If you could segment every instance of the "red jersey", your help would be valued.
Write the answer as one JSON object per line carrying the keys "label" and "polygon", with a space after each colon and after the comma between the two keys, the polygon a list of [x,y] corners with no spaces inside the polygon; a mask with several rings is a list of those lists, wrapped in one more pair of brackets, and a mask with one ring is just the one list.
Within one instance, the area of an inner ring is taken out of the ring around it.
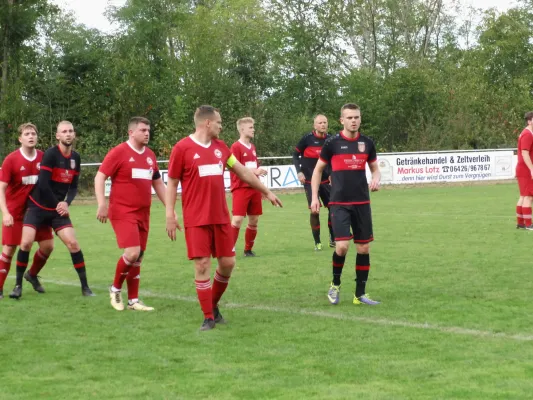
{"label": "red jersey", "polygon": [[99,169],[105,175],[111,177],[112,184],[109,205],[109,219],[127,219],[129,214],[133,214],[146,217],[149,213],[151,204],[152,186],[153,181],[161,177],[156,161],[156,157],[153,151],[145,146],[142,151],[136,150],[128,141],[115,147],[109,151]]}
{"label": "red jersey", "polygon": [[224,171],[231,153],[227,146],[222,140],[214,139],[206,146],[196,141],[192,135],[179,141],[173,148],[170,158],[168,173],[169,178],[181,180],[183,217],[184,227],[189,227],[230,223],[230,218],[225,196]]}
{"label": "red jersey", "polygon": [[26,208],[26,203],[30,193],[37,182],[40,169],[40,166],[44,153],[38,149],[33,159],[28,158],[22,151],[22,149],[18,149],[10,154],[5,158],[0,171],[0,181],[4,182],[8,184],[6,191],[6,199],[7,207],[14,220],[18,221],[22,221]]}
{"label": "red jersey", "polygon": [[516,177],[531,177],[532,174],[528,167],[525,163],[522,154],[522,150],[527,150],[533,162],[533,132],[526,128],[525,128],[520,135],[518,141],[518,153],[517,151],[518,160],[515,173]]}
{"label": "red jersey", "polygon": [[[239,140],[231,146],[231,153],[235,156],[238,161],[246,167],[252,169],[258,169],[258,162],[257,156],[255,147],[251,142],[250,145],[246,145]],[[235,189],[244,188],[250,187],[250,185],[242,181],[237,175],[230,171],[231,181],[231,191],[234,191]]]}

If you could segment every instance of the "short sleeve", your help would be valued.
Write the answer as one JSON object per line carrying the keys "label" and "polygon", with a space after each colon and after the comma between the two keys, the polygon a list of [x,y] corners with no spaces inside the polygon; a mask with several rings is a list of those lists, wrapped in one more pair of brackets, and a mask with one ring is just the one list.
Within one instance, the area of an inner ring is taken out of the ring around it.
{"label": "short sleeve", "polygon": [[325,143],[321,150],[320,156],[320,160],[328,164],[330,164],[333,155],[332,152],[332,142],[334,142],[330,139],[328,139]]}
{"label": "short sleeve", "polygon": [[76,168],[75,170],[79,176],[80,172],[81,174],[81,158],[80,154],[76,153]]}
{"label": "short sleeve", "polygon": [[527,133],[522,136],[522,149],[524,150],[528,149],[527,150],[531,152],[533,145],[533,135],[531,132],[527,131]]}
{"label": "short sleeve", "polygon": [[51,148],[45,152],[43,158],[41,162],[41,170],[46,170],[50,172],[52,172],[53,167],[54,169],[55,163],[57,158],[54,153],[54,148]]}
{"label": "short sleeve", "polygon": [[151,153],[155,161],[156,160],[153,166],[153,171],[152,180],[156,180],[161,178],[161,175],[159,167],[158,168],[157,158],[155,155],[155,153]]}
{"label": "short sleeve", "polygon": [[224,141],[219,141],[220,148],[223,154],[221,155],[224,157],[222,157],[224,165],[226,165],[228,161],[228,160],[232,155],[232,153]]}
{"label": "short sleeve", "polygon": [[238,161],[242,163],[242,152],[240,151],[240,147],[236,141],[231,147],[230,151],[235,157]]}
{"label": "short sleeve", "polygon": [[372,140],[370,143],[370,146],[367,163],[375,162],[377,159],[376,149],[374,144]]}
{"label": "short sleeve", "polygon": [[12,157],[7,157],[4,161],[1,168],[0,173],[0,181],[7,183],[10,183],[12,175]]}
{"label": "short sleeve", "polygon": [[181,180],[183,175],[184,167],[184,149],[180,146],[180,142],[173,147],[170,157],[168,171],[168,177],[172,179],[176,179]]}
{"label": "short sleeve", "polygon": [[114,176],[117,172],[119,168],[120,160],[117,153],[116,148],[114,148],[106,155],[99,169],[99,173],[100,172],[107,176]]}
{"label": "short sleeve", "polygon": [[304,152],[307,146],[307,135],[304,135],[300,140],[296,146],[295,149],[297,152],[302,153]]}

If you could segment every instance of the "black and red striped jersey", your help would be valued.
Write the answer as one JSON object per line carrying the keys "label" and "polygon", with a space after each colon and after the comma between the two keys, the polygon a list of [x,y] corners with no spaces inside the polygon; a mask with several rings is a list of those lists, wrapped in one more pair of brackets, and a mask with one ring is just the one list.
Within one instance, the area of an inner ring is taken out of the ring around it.
{"label": "black and red striped jersey", "polygon": [[70,204],[71,199],[67,199],[67,193],[76,191],[80,172],[80,164],[81,160],[80,156],[77,152],[73,151],[67,156],[62,153],[58,145],[47,150],[46,151],[41,162],[38,180],[30,195],[30,200],[42,208],[55,210],[59,202],[66,201]]}
{"label": "black and red striped jersey", "polygon": [[[293,160],[297,173],[302,172],[305,177],[306,183],[310,183],[314,169],[319,158],[323,146],[326,141],[331,135],[327,134],[323,137],[318,135],[313,131],[303,136],[296,146],[294,155],[293,156]],[[329,177],[329,169],[325,169],[322,175],[321,182],[326,182]]]}
{"label": "black and red striped jersey", "polygon": [[365,204],[370,202],[369,191],[366,175],[366,164],[377,160],[376,150],[373,141],[369,138],[359,133],[354,139],[350,139],[341,132],[327,140],[323,147],[320,155],[320,159],[331,167],[331,195],[329,205],[339,204],[342,205]]}

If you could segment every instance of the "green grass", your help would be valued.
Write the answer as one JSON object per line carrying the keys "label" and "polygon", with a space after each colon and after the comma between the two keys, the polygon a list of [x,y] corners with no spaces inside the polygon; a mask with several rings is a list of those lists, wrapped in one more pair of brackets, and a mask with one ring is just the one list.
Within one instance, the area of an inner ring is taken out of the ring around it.
{"label": "green grass", "polygon": [[[98,297],[83,299],[67,252],[60,242],[42,274],[47,293],[39,296],[26,284],[21,301],[0,300],[0,399],[305,399],[530,399],[533,392],[532,259],[530,251],[533,233],[515,230],[514,205],[518,194],[514,184],[479,186],[385,189],[373,195],[374,231],[368,292],[384,303],[376,307],[352,306],[355,248],[350,249],[344,270],[341,305],[331,307],[325,298],[331,276],[331,250],[314,253],[304,194],[283,195],[284,209],[276,209],[266,205],[255,248],[260,258],[244,259],[239,251],[237,266],[220,308],[229,323],[209,332],[198,332],[202,317],[194,289],[192,264],[187,260],[183,235],[173,244],[165,237],[163,208],[158,204],[153,210],[148,251],[142,269],[141,298],[156,309],[155,313],[116,312],[110,307],[107,292],[119,254],[110,225],[99,224],[95,218],[95,206],[73,206],[72,216],[87,263],[90,283]],[[10,292],[14,281],[10,276],[3,291]],[[243,230],[239,247],[242,251]]]}

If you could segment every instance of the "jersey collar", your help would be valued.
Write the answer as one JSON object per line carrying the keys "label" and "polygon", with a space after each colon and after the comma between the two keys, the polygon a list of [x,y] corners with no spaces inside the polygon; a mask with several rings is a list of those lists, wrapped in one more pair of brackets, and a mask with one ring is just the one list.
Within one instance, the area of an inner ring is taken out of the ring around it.
{"label": "jersey collar", "polygon": [[249,145],[248,145],[243,142],[239,139],[238,141],[245,147],[250,150],[251,150],[252,146],[251,142]]}
{"label": "jersey collar", "polygon": [[140,151],[135,148],[129,141],[129,140],[127,141],[126,142],[130,148],[134,151],[139,154],[144,154],[146,147],[147,146],[143,146],[142,150]]}
{"label": "jersey collar", "polygon": [[192,133],[189,137],[193,142],[201,146],[202,147],[207,148],[205,149],[209,148],[212,142],[211,141],[207,144],[203,144],[201,143],[193,137]]}
{"label": "jersey collar", "polygon": [[533,133],[533,131],[531,130],[527,127],[524,129],[528,130],[532,135]]}
{"label": "jersey collar", "polygon": [[360,137],[360,133],[358,132],[356,137],[352,139],[344,135],[344,131],[340,131],[340,133],[339,133],[342,138],[348,141],[355,141],[359,139]]}
{"label": "jersey collar", "polygon": [[33,158],[31,158],[27,157],[25,153],[22,150],[22,148],[19,148],[20,154],[21,152],[22,157],[28,161],[32,162],[33,161],[37,158],[37,151],[38,150],[34,149],[35,154],[34,154]]}
{"label": "jersey collar", "polygon": [[313,130],[312,132],[313,136],[317,138],[318,139],[325,139],[327,135],[327,133],[323,134],[325,135],[323,136],[318,135],[316,131]]}

